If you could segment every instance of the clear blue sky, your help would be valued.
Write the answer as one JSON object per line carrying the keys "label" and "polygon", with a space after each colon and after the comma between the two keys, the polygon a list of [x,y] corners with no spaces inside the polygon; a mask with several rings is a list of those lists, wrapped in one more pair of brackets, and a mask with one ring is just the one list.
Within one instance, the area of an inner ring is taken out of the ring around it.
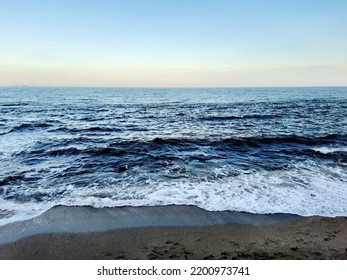
{"label": "clear blue sky", "polygon": [[156,0],[52,0],[38,1],[0,0],[0,85],[18,85],[127,86],[244,86],[347,85],[347,0]]}

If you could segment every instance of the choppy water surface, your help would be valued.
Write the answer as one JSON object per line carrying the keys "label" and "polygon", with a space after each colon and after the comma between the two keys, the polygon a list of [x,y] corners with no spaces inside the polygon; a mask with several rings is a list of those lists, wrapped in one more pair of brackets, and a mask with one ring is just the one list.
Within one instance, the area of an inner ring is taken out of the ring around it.
{"label": "choppy water surface", "polygon": [[303,215],[322,215],[326,216],[347,215],[347,88],[309,88],[171,89],[71,88],[14,88],[0,88],[0,224],[32,217],[56,205],[91,205],[97,207],[132,205],[154,205],[183,204],[194,205],[210,210],[234,210],[258,213],[291,213]]}

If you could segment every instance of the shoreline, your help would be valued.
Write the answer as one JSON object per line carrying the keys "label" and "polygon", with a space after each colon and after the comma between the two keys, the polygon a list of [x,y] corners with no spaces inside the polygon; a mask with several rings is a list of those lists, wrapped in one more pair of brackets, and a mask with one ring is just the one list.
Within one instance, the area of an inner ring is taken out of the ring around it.
{"label": "shoreline", "polygon": [[282,213],[270,214],[255,214],[246,212],[230,211],[209,211],[196,206],[186,205],[167,205],[165,206],[127,206],[115,207],[95,208],[91,206],[56,206],[36,217],[26,220],[14,222],[0,226],[0,245],[16,241],[34,235],[52,233],[73,233],[100,232],[119,229],[145,227],[176,226],[206,226],[228,224],[249,224],[253,225],[277,223],[296,219],[300,217],[299,215]]}
{"label": "shoreline", "polygon": [[39,216],[30,220],[12,223],[0,227],[0,259],[188,259],[347,259],[347,217],[340,217],[332,218],[315,216],[311,217],[304,217],[288,214],[268,214],[264,215],[241,212],[223,211],[207,211],[194,206],[171,206],[160,206],[124,207],[98,209],[90,207],[73,207],[59,206],[51,209]]}

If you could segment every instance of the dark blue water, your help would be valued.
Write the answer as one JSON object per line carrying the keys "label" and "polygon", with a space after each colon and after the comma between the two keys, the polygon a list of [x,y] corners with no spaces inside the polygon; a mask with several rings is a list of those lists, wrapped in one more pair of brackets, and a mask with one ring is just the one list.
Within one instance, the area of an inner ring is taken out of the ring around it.
{"label": "dark blue water", "polygon": [[237,210],[258,213],[292,213],[304,215],[347,215],[347,88],[227,88],[203,89],[55,88],[8,88],[0,88],[0,223],[31,217],[56,205],[91,205],[97,207],[132,205],[156,205],[179,204],[195,205],[210,210]]}

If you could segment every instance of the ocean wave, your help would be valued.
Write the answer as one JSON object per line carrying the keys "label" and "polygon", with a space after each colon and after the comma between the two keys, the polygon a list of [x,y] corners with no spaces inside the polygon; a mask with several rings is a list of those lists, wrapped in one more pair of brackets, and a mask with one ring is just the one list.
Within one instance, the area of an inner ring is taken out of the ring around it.
{"label": "ocean wave", "polygon": [[27,130],[44,129],[48,128],[53,126],[53,124],[45,122],[35,122],[33,123],[24,123],[13,127],[8,129],[5,131],[0,132],[0,135],[3,135],[8,134],[14,132],[19,132]]}
{"label": "ocean wave", "polygon": [[16,107],[29,106],[30,104],[31,103],[21,102],[16,102],[14,103],[4,103],[0,104],[0,107]]}
{"label": "ocean wave", "polygon": [[[53,139],[48,142],[37,142],[33,147],[29,148],[23,149],[12,155],[25,159],[29,159],[33,157],[40,157],[47,158],[61,156],[88,156],[89,158],[112,157],[120,157],[126,162],[128,161],[155,160],[169,156],[189,162],[196,160],[206,162],[210,160],[221,159],[227,160],[238,159],[242,158],[249,161],[253,160],[253,164],[264,162],[270,165],[281,159],[286,162],[291,156],[293,161],[295,156],[299,159],[319,157],[323,159],[331,159],[343,162],[346,162],[346,150],[334,148],[329,147],[338,143],[343,144],[347,142],[347,135],[329,135],[318,137],[295,136],[295,135],[271,137],[244,137],[226,138],[218,140],[211,139],[189,138],[162,138],[130,140],[111,138],[105,141],[101,139],[93,137],[85,137],[78,135],[78,137],[74,137],[58,139]],[[257,158],[252,159],[252,156]]]}
{"label": "ocean wave", "polygon": [[[194,205],[212,211],[222,210],[243,211],[262,214],[269,213],[288,213],[306,216],[316,215],[327,216],[347,216],[347,210],[345,199],[347,192],[347,174],[343,167],[333,167],[325,165],[320,165],[314,162],[304,162],[290,166],[283,170],[255,172],[244,172],[231,178],[225,178],[221,180],[193,182],[187,178],[169,181],[156,181],[147,176],[146,187],[142,187],[137,180],[130,182],[108,179],[110,180],[92,184],[83,188],[70,185],[52,186],[44,191],[41,187],[40,191],[33,189],[23,190],[15,194],[39,198],[34,201],[29,199],[15,202],[8,198],[2,199],[1,210],[13,212],[11,220],[22,218],[24,214],[28,218],[42,212],[55,205],[106,207],[129,206],[182,205]],[[223,170],[215,171],[218,172],[226,172]]]}
{"label": "ocean wave", "polygon": [[224,121],[231,120],[250,119],[266,119],[283,118],[283,116],[279,115],[263,115],[255,114],[253,115],[244,115],[220,116],[210,116],[200,117],[199,120],[208,121]]}

